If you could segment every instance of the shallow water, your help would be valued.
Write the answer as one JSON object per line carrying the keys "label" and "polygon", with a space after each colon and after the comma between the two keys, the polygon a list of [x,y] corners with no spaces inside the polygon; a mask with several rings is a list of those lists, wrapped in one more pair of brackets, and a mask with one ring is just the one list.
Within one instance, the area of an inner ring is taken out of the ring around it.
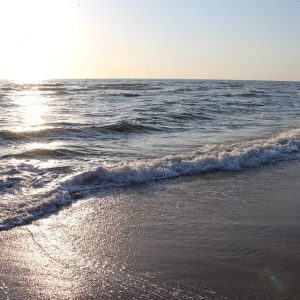
{"label": "shallow water", "polygon": [[27,226],[18,227],[0,234],[0,299],[181,299],[233,300],[238,299],[298,300],[300,291],[299,281],[300,259],[300,220],[299,216],[300,208],[299,195],[300,163],[294,161],[274,164],[242,171],[220,171],[133,186],[129,186],[93,193],[88,201],[79,201],[70,207],[48,217],[38,220]]}
{"label": "shallow water", "polygon": [[79,199],[83,199],[104,188],[176,177],[187,174],[208,172],[216,170],[236,170],[286,160],[299,160],[300,142],[300,82],[215,81],[153,80],[56,80],[42,82],[35,84],[20,84],[4,81],[0,83],[0,198],[0,229],[7,229],[55,211],[61,206]]}

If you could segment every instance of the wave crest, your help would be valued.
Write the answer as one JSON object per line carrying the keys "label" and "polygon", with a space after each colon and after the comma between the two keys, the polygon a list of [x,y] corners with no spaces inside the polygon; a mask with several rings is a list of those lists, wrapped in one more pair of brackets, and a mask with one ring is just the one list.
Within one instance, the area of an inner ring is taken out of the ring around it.
{"label": "wave crest", "polygon": [[99,167],[94,170],[81,173],[74,176],[63,183],[63,186],[73,191],[82,188],[86,189],[86,185],[93,185],[94,187],[127,185],[133,183],[140,183],[153,180],[176,177],[183,175],[201,173],[217,170],[238,170],[245,168],[253,167],[273,162],[295,159],[295,155],[299,154],[300,150],[300,128],[280,135],[274,138],[257,140],[235,144],[219,145],[207,145],[188,153],[183,153],[150,160],[134,161],[110,168]]}
{"label": "wave crest", "polygon": [[62,157],[70,155],[71,156],[76,154],[76,152],[66,149],[56,149],[40,148],[36,148],[19,153],[9,154],[2,157],[5,158],[34,158],[41,157],[45,158],[54,157],[52,158]]}
{"label": "wave crest", "polygon": [[295,129],[271,138],[231,144],[216,144],[203,146],[191,152],[177,154],[155,159],[141,160],[132,161],[107,168],[100,166],[96,169],[78,173],[70,176],[59,182],[57,186],[43,195],[39,195],[41,200],[33,202],[34,206],[27,206],[17,211],[17,216],[8,218],[0,222],[0,230],[5,230],[18,225],[21,225],[47,214],[57,210],[58,208],[78,199],[78,195],[85,190],[90,191],[97,188],[124,186],[136,183],[144,183],[150,181],[176,177],[189,174],[198,174],[211,171],[220,170],[239,170],[246,168],[258,166],[273,162],[284,161],[299,159],[300,147],[300,129]]}
{"label": "wave crest", "polygon": [[141,133],[145,132],[158,131],[163,130],[158,127],[139,123],[134,121],[127,121],[123,120],[112,124],[107,125],[79,124],[81,125],[73,124],[66,124],[66,125],[58,123],[52,123],[52,125],[58,125],[59,127],[36,128],[33,130],[22,131],[18,131],[0,130],[0,140],[18,141],[21,140],[30,140],[36,138],[40,138],[52,136],[67,135],[73,134],[75,133],[79,135],[82,134],[86,135],[88,131],[89,132],[108,133]]}

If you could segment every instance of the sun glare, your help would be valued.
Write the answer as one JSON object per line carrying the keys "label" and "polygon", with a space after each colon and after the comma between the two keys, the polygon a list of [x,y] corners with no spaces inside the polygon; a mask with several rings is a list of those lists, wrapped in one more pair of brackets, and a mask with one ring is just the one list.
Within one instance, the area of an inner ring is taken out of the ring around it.
{"label": "sun glare", "polygon": [[76,6],[73,1],[63,0],[5,0],[0,2],[0,26],[3,32],[1,39],[1,55],[5,57],[6,62],[9,69],[10,79],[23,82],[31,82],[51,77],[51,74],[55,74],[63,68],[64,61],[68,56],[76,39]]}
{"label": "sun glare", "polygon": [[15,129],[15,132],[37,131],[44,127],[46,117],[49,112],[49,108],[47,104],[47,98],[43,97],[37,93],[33,94],[34,93],[29,93],[28,95],[24,94],[19,96],[15,98],[16,104],[18,108],[15,112],[19,121]]}

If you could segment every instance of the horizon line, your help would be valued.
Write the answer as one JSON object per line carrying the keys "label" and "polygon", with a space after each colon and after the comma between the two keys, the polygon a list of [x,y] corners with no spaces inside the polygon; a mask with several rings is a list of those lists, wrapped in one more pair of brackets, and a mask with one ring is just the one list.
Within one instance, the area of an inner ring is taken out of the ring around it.
{"label": "horizon line", "polygon": [[73,77],[75,78],[69,77],[64,77],[62,78],[46,78],[34,80],[30,80],[26,81],[27,80],[8,79],[0,78],[0,81],[8,81],[26,83],[30,83],[46,81],[57,80],[161,80],[172,81],[170,80],[189,81],[224,81],[257,81],[278,82],[296,82],[296,83],[300,82],[300,78],[299,80],[291,80],[269,79],[238,79],[226,78],[228,79],[222,78],[184,78],[176,77],[172,78],[164,77],[160,78],[142,77]]}

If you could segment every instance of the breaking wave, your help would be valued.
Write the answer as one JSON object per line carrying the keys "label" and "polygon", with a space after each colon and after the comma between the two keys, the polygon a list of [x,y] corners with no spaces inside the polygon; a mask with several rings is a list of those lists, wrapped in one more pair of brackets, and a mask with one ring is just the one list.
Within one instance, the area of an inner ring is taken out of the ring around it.
{"label": "breaking wave", "polygon": [[71,175],[57,183],[50,191],[39,194],[36,200],[24,205],[23,207],[19,207],[16,213],[0,222],[0,230],[8,229],[17,225],[21,225],[47,214],[57,210],[58,208],[74,201],[85,191],[91,192],[95,189],[103,188],[124,186],[139,183],[145,183],[149,181],[166,179],[191,174],[198,174],[218,170],[229,170],[233,171],[262,165],[275,162],[299,159],[300,147],[300,129],[295,129],[270,138],[230,144],[214,144],[202,146],[195,150],[190,152],[180,153],[160,158],[143,160],[137,160],[126,162],[110,167],[106,167],[100,166],[94,170],[90,170]]}
{"label": "breaking wave", "polygon": [[219,144],[203,146],[192,152],[171,155],[161,158],[129,162],[110,168],[99,167],[94,170],[80,173],[66,180],[61,185],[71,191],[80,190],[81,187],[86,188],[87,184],[95,187],[101,187],[127,185],[134,183],[142,183],[151,180],[156,180],[175,177],[183,175],[201,173],[218,170],[239,170],[246,168],[262,165],[273,162],[296,159],[300,151],[300,129],[296,129],[279,135],[273,138],[257,140],[233,144]]}

